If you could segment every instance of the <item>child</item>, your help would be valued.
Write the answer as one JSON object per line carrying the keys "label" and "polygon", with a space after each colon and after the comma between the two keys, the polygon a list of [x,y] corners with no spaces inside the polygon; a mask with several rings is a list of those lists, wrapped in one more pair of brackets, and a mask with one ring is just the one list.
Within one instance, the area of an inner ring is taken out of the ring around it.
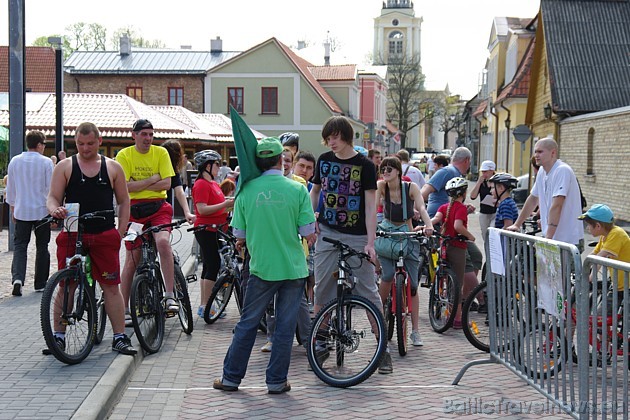
{"label": "child", "polygon": [[509,173],[497,173],[488,180],[491,190],[491,192],[497,203],[497,208],[495,220],[495,228],[502,229],[511,226],[518,219],[518,208],[510,193],[512,189],[516,188],[518,180]]}
{"label": "child", "polygon": [[[463,203],[466,197],[468,182],[463,178],[457,177],[450,180],[446,183],[445,190],[451,199],[450,203],[440,206],[437,211],[435,216],[432,220],[432,224],[443,223],[441,234],[453,237],[459,235],[464,235],[469,241],[474,241],[475,237],[467,230],[468,212],[466,207]],[[464,278],[466,262],[466,256],[467,242],[455,241],[449,241],[447,252],[447,259],[456,276],[458,284],[462,285],[462,292],[461,296],[467,296],[470,291],[465,285]],[[462,329],[461,316],[461,311],[458,307],[453,324],[453,328],[458,329]]]}

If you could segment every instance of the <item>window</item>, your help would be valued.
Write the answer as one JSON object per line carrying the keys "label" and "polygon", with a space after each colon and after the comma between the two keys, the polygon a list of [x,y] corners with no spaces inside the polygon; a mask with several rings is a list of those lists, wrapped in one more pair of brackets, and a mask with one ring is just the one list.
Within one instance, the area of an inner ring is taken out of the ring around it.
{"label": "window", "polygon": [[390,34],[389,39],[389,55],[401,55],[403,52],[403,43],[404,37],[402,33],[398,31],[395,31]]}
{"label": "window", "polygon": [[133,87],[127,87],[127,96],[128,96],[140,102],[144,101],[143,100],[143,88],[141,87],[137,87],[131,86]]}
{"label": "window", "polygon": [[594,175],[593,163],[594,159],[594,136],[595,130],[591,127],[588,132],[587,147],[587,156],[586,175]]}
{"label": "window", "polygon": [[262,87],[262,101],[261,114],[278,114],[278,91],[277,87]]}
{"label": "window", "polygon": [[[244,114],[244,88],[230,87],[228,89],[228,104],[234,107],[239,114]],[[229,113],[229,105],[227,112]]]}
{"label": "window", "polygon": [[183,106],[183,95],[184,91],[183,87],[169,87],[168,90],[168,105],[176,105]]}

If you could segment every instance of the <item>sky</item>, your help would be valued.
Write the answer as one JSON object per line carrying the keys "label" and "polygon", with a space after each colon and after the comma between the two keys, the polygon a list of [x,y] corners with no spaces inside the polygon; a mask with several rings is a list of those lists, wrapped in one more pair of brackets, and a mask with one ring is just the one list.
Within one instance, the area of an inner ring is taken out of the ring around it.
{"label": "sky", "polygon": [[[367,58],[373,51],[374,18],[380,16],[382,0],[318,0],[314,2],[295,0],[180,0],[174,3],[161,0],[109,0],[105,1],[65,0],[26,0],[26,44],[30,46],[35,38],[64,32],[65,27],[75,22],[99,23],[107,28],[109,35],[119,28],[131,25],[147,39],[160,39],[170,48],[178,48],[182,45],[191,45],[194,50],[208,50],[212,39],[221,36],[224,51],[244,51],[274,36],[286,45],[295,46],[298,40],[305,40],[313,46],[321,45],[328,35],[340,45],[331,55],[331,64],[357,64],[361,67],[369,64]],[[425,87],[430,90],[443,89],[448,84],[451,92],[468,99],[477,94],[479,77],[488,56],[487,46],[494,16],[533,18],[538,11],[540,0],[414,0],[415,17],[422,17],[422,67],[426,78]],[[0,0],[0,45],[8,45],[8,0]],[[310,59],[313,64],[323,64],[323,46],[321,63]]]}

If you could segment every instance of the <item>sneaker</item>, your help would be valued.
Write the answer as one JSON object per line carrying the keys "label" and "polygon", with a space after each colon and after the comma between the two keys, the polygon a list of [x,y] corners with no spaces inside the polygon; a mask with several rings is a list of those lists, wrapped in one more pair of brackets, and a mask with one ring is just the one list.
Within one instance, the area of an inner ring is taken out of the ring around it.
{"label": "sneaker", "polygon": [[486,313],[488,312],[487,303],[482,303],[478,305],[477,312],[480,313]]}
{"label": "sneaker", "polygon": [[453,329],[462,329],[462,321],[460,320],[454,320],[452,326]]}
{"label": "sneaker", "polygon": [[131,316],[129,311],[127,309],[125,312],[125,327],[132,327],[133,325],[132,317]]}
{"label": "sneaker", "polygon": [[261,351],[262,352],[266,353],[271,352],[272,348],[272,343],[273,342],[267,341],[265,345],[262,346]]}
{"label": "sneaker", "polygon": [[221,378],[218,378],[214,380],[213,384],[213,388],[219,390],[230,392],[238,391],[238,387],[236,386],[224,385]]}
{"label": "sneaker", "polygon": [[204,317],[205,306],[199,306],[197,313],[198,316],[202,318]]}
{"label": "sneaker", "polygon": [[13,282],[13,288],[12,295],[15,296],[22,296],[22,289],[23,283],[21,280],[17,280]]}
{"label": "sneaker", "polygon": [[42,288],[35,288],[34,291],[38,293],[40,293],[44,291],[45,287],[40,287]]}
{"label": "sneaker", "polygon": [[[61,337],[55,336],[55,342],[57,346],[58,347],[62,350],[65,350],[65,339]],[[42,350],[42,354],[45,355],[51,355],[53,354],[51,350],[48,348],[46,348]]]}
{"label": "sneaker", "polygon": [[[316,346],[315,357],[316,359],[318,364],[320,365],[324,363],[324,361],[330,357],[330,352],[326,347],[317,345],[319,346],[317,348]],[[313,370],[311,364],[310,366],[310,362],[307,367],[308,370],[311,371]]]}
{"label": "sneaker", "polygon": [[413,346],[423,346],[423,342],[418,331],[413,331],[410,336],[410,338],[413,344]]}
{"label": "sneaker", "polygon": [[125,335],[124,336],[113,340],[112,349],[113,351],[117,351],[123,354],[128,355],[133,355],[137,354],[137,350],[132,346],[130,338]]}
{"label": "sneaker", "polygon": [[478,311],[479,306],[477,302],[473,301],[470,305],[470,311]]}
{"label": "sneaker", "polygon": [[383,357],[381,361],[380,365],[378,369],[379,374],[389,374],[393,373],[393,368],[392,363],[391,356],[389,352],[386,352]]}
{"label": "sneaker", "polygon": [[273,390],[268,390],[268,394],[276,394],[274,395],[285,393],[291,390],[291,386],[289,382],[287,380],[281,389]]}
{"label": "sneaker", "polygon": [[165,309],[167,313],[174,314],[178,313],[180,308],[176,300],[172,297],[167,297],[165,300]]}

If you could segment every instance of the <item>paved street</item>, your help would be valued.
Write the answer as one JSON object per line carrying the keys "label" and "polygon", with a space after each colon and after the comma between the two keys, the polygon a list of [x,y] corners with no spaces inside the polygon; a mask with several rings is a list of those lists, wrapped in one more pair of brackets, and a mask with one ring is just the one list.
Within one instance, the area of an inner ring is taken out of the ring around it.
{"label": "paved street", "polygon": [[[457,387],[450,385],[460,369],[468,361],[488,358],[468,343],[461,331],[451,330],[441,336],[431,331],[426,311],[428,296],[426,289],[421,289],[421,332],[425,346],[411,349],[405,358],[398,357],[395,342],[392,346],[394,375],[375,374],[361,385],[350,389],[329,388],[307,369],[307,360],[303,349],[295,344],[289,377],[293,390],[285,395],[269,396],[263,378],[269,355],[259,351],[266,338],[259,333],[245,380],[237,393],[224,393],[212,389],[212,381],[221,375],[222,362],[232,336],[231,331],[237,320],[237,310],[232,302],[227,317],[208,326],[195,315],[195,330],[191,336],[184,335],[176,318],[167,320],[167,333],[161,350],[157,355],[128,357],[111,352],[109,327],[103,344],[95,347],[91,355],[79,366],[67,366],[40,353],[44,345],[39,322],[39,303],[42,295],[33,292],[30,281],[21,298],[11,297],[10,276],[11,253],[7,252],[7,230],[0,233],[0,331],[6,340],[0,351],[0,419],[23,418],[103,418],[109,411],[111,419],[140,418],[188,419],[207,418],[317,418],[339,416],[346,418],[453,418],[458,416],[493,418],[534,418],[555,413],[556,418],[569,418],[549,405],[546,399],[506,369],[498,365],[484,365],[471,368]],[[184,261],[189,254],[193,235],[183,232],[175,247]],[[195,313],[199,302],[199,283],[193,283],[189,286]],[[477,217],[472,215],[469,228],[479,237]],[[33,262],[30,258],[28,275],[32,278]],[[49,248],[54,254],[54,239]],[[35,254],[32,242],[30,254]]]}

